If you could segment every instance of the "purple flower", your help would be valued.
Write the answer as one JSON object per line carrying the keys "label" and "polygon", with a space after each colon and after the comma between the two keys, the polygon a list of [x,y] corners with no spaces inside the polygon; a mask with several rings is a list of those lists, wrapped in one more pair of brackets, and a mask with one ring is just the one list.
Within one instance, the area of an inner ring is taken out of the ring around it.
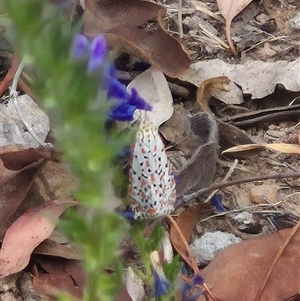
{"label": "purple flower", "polygon": [[222,196],[218,194],[216,195],[215,195],[211,198],[210,203],[213,206],[215,206],[217,212],[222,212],[226,211],[226,208],[223,206],[222,201]]}
{"label": "purple flower", "polygon": [[71,57],[75,60],[81,59],[83,58],[87,58],[89,54],[90,49],[90,45],[88,39],[83,35],[77,35],[74,40],[72,50]]}
{"label": "purple flower", "polygon": [[152,106],[149,105],[144,99],[140,97],[136,89],[132,88],[131,94],[128,93],[124,85],[122,85],[117,79],[112,79],[109,85],[108,96],[112,98],[116,99],[121,102],[111,110],[108,114],[109,117],[120,121],[131,121],[134,119],[133,115],[136,109],[148,111],[152,110]]}
{"label": "purple flower", "polygon": [[135,105],[137,109],[148,111],[150,111],[152,110],[152,106],[147,103],[138,93],[138,91],[134,88],[132,88],[131,91],[131,97],[129,99],[129,104],[134,105]]}
{"label": "purple flower", "polygon": [[194,286],[198,285],[197,286],[202,285],[204,284],[204,280],[203,277],[200,276],[200,275],[196,275],[194,276],[193,285],[196,285]]}
{"label": "purple flower", "polygon": [[117,70],[114,64],[108,63],[107,62],[104,66],[104,76],[108,78],[115,78],[117,71]]}
{"label": "purple flower", "polygon": [[83,35],[77,35],[74,40],[71,56],[74,60],[83,59],[88,59],[87,72],[90,74],[101,66],[102,66],[103,76],[103,80],[102,89],[107,90],[108,99],[113,99],[119,101],[108,114],[109,117],[120,121],[133,121],[133,115],[136,109],[149,111],[153,108],[138,94],[137,90],[133,88],[130,94],[127,90],[126,87],[115,78],[116,73],[116,69],[113,64],[103,63],[106,53],[106,41],[104,35],[99,35],[94,38],[91,44],[89,42],[87,38]]}
{"label": "purple flower", "polygon": [[199,275],[195,275],[192,283],[191,284],[187,283],[184,284],[182,290],[182,301],[196,301],[202,295],[206,293],[206,291],[200,286],[202,286],[204,282],[203,278]]}
{"label": "purple flower", "polygon": [[168,293],[170,285],[170,284],[165,275],[159,259],[159,256],[157,251],[153,251],[150,255],[151,262],[154,280],[155,296],[157,298],[162,296]]}
{"label": "purple flower", "polygon": [[167,280],[165,276],[164,277],[156,272],[154,270],[153,274],[154,278],[155,296],[157,298],[162,296],[168,293],[170,285],[169,281]]}
{"label": "purple flower", "polygon": [[[131,96],[127,91],[125,86],[116,79],[115,78],[111,78],[110,80],[109,78],[108,89],[108,93],[107,91],[108,98],[111,98],[116,99],[120,101],[127,101]],[[132,105],[134,105],[133,102]]]}
{"label": "purple flower", "polygon": [[123,217],[130,220],[134,220],[134,217],[135,213],[133,212],[131,207],[129,206],[127,206],[123,212],[121,214]]}
{"label": "purple flower", "polygon": [[104,36],[103,35],[99,35],[94,38],[91,44],[89,42],[87,38],[83,35],[77,35],[74,40],[71,56],[72,58],[76,60],[90,57],[89,58],[87,69],[88,73],[90,74],[91,73],[99,67],[103,62],[104,58],[106,54],[106,41]]}
{"label": "purple flower", "polygon": [[106,41],[103,35],[99,35],[95,37],[91,45],[90,49],[91,53],[90,54],[90,58],[88,64],[88,73],[90,73],[97,69],[102,63],[106,54]]}
{"label": "purple flower", "polygon": [[113,119],[120,121],[132,121],[134,112],[136,109],[136,107],[127,103],[120,103],[122,104],[115,106],[110,112],[109,110],[108,116]]}

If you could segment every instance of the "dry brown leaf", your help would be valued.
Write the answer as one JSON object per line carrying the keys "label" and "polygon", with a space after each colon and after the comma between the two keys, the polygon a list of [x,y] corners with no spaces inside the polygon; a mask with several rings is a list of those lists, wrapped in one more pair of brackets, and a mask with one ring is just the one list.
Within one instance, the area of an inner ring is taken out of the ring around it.
{"label": "dry brown leaf", "polygon": [[53,296],[60,291],[71,295],[70,300],[82,300],[84,287],[86,281],[86,277],[80,261],[72,260],[67,260],[54,258],[43,258],[39,261],[39,265],[43,268],[39,270],[38,276],[33,278],[33,288],[43,299],[48,300],[58,300]]}
{"label": "dry brown leaf", "polygon": [[242,152],[249,151],[259,149],[263,150],[267,149],[284,153],[295,154],[300,154],[300,146],[295,144],[278,143],[274,143],[272,144],[249,144],[239,145],[225,150],[221,153],[225,153]]}
{"label": "dry brown leaf", "polygon": [[165,13],[166,9],[159,5],[148,1],[130,0],[113,1],[109,0],[102,0],[97,2],[96,0],[85,0],[86,7],[84,13],[85,24],[84,29],[85,36],[94,37],[99,34],[103,34],[106,38],[109,45],[140,58],[148,62],[153,65],[164,73],[172,77],[176,77],[183,72],[189,67],[190,61],[189,57],[180,42],[170,35],[163,29],[161,21],[162,17]]}
{"label": "dry brown leaf", "polygon": [[82,259],[82,256],[80,252],[76,246],[72,244],[61,244],[48,239],[44,241],[34,249],[33,253],[36,254],[40,254],[50,256],[60,257],[68,259],[74,259],[78,260]]}
{"label": "dry brown leaf", "polygon": [[0,253],[0,278],[16,273],[26,267],[30,259],[30,256],[35,247],[51,235],[59,216],[64,212],[67,207],[77,204],[76,202],[71,202],[65,203],[55,200],[46,203],[43,205],[28,210],[15,221],[8,229],[4,237]]}
{"label": "dry brown leaf", "polygon": [[231,49],[235,56],[237,56],[237,53],[235,48],[232,42],[231,35],[230,31],[231,23],[234,17],[240,13],[246,6],[250,4],[253,0],[217,0],[217,3],[220,11],[226,22],[226,35]]}
{"label": "dry brown leaf", "polygon": [[[177,218],[176,221],[184,236],[187,242],[189,242],[191,234],[196,225],[200,218],[207,214],[207,212],[211,212],[211,206],[206,203],[200,203],[195,206],[186,208]],[[184,258],[188,258],[188,253],[178,233],[173,225],[171,225],[170,230],[170,239],[173,246],[179,255]]]}
{"label": "dry brown leaf", "polygon": [[15,212],[22,202],[26,196],[32,185],[36,177],[40,171],[44,166],[43,162],[34,163],[29,166],[18,172],[9,170],[4,167],[1,161],[0,162],[0,202],[1,213],[0,216],[0,239],[2,239],[4,234],[6,230],[10,224],[9,219]]}
{"label": "dry brown leaf", "polygon": [[[270,235],[262,236],[258,238],[250,239],[234,245],[220,252],[216,256],[208,266],[202,270],[201,275],[204,279],[207,285],[218,299],[224,301],[254,301],[257,294],[270,267],[286,241],[290,236],[293,229],[284,229]],[[298,293],[299,289],[300,269],[300,255],[299,251],[300,239],[300,231],[298,230],[292,238],[280,257],[267,282],[261,296],[260,301],[280,300],[286,300],[290,297]],[[198,301],[204,301],[205,297],[200,297]]]}
{"label": "dry brown leaf", "polygon": [[39,160],[40,159],[45,158],[49,160],[53,157],[53,150],[48,150],[41,146],[33,148],[29,146],[18,144],[14,144],[12,145],[5,145],[0,148],[0,158],[3,162],[5,167],[12,170],[19,170],[30,164]]}

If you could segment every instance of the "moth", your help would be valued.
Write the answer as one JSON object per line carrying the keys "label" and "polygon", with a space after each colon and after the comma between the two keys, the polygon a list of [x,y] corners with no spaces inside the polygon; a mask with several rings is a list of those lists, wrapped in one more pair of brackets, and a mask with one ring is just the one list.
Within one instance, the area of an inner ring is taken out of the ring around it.
{"label": "moth", "polygon": [[174,206],[176,199],[176,185],[174,177],[172,174],[172,167],[167,157],[164,145],[157,128],[145,117],[141,119],[133,144],[130,164],[128,193],[130,198],[130,206],[134,214],[134,219],[148,219],[168,215],[174,210]]}

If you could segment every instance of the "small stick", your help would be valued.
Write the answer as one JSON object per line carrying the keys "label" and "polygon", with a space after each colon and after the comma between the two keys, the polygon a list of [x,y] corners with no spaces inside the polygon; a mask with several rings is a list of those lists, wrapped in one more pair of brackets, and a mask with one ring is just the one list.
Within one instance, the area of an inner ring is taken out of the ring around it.
{"label": "small stick", "polygon": [[287,173],[271,175],[264,175],[247,178],[218,183],[215,183],[209,186],[210,187],[203,188],[193,193],[183,196],[183,201],[186,202],[198,197],[202,194],[206,192],[208,192],[215,189],[221,189],[229,186],[256,181],[271,179],[272,179],[295,178],[300,177],[300,173],[298,172],[296,173]]}
{"label": "small stick", "polygon": [[183,38],[183,32],[182,17],[182,0],[178,0],[178,21],[179,33],[179,37],[182,38]]}
{"label": "small stick", "polygon": [[[223,183],[228,180],[228,179],[231,175],[236,167],[238,163],[238,161],[236,158],[233,163],[228,172],[224,178],[221,182],[222,183]],[[204,202],[208,202],[218,191],[220,189],[215,189],[206,199]]]}
{"label": "small stick", "polygon": [[[300,192],[296,192],[289,195],[283,199],[273,204],[259,204],[251,206],[243,207],[241,208],[228,211],[219,213],[208,217],[200,220],[200,222],[203,222],[213,218],[216,217],[224,216],[231,213],[237,213],[241,211],[248,210],[250,210],[261,207],[274,207],[278,206],[286,200],[292,196],[299,194],[300,194]],[[266,213],[268,211],[261,211]],[[293,214],[297,216],[295,213]]]}
{"label": "small stick", "polygon": [[208,30],[203,26],[202,27],[199,23],[199,26],[203,33],[208,36],[215,40],[217,42],[225,48],[228,49],[229,47],[229,45],[225,42],[223,41],[218,37]]}
{"label": "small stick", "polygon": [[193,3],[195,6],[196,10],[200,11],[219,21],[222,23],[224,23],[224,18],[223,18],[219,15],[198,4],[198,2],[193,2]]}

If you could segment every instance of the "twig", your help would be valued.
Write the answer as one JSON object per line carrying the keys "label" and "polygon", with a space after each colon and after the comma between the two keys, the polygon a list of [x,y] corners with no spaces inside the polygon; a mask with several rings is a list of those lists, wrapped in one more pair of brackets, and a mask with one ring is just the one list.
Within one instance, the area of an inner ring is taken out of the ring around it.
{"label": "twig", "polygon": [[202,194],[206,192],[208,192],[215,189],[221,189],[229,186],[256,181],[271,179],[272,179],[295,178],[300,177],[300,172],[296,172],[298,173],[287,173],[271,175],[265,175],[252,177],[248,178],[229,181],[226,182],[216,183],[213,184],[208,187],[201,189],[193,193],[186,195],[182,198],[184,202],[188,202],[193,199],[198,197]]}
{"label": "twig", "polygon": [[[238,161],[236,158],[233,163],[228,172],[224,178],[221,182],[222,183],[223,183],[228,180],[228,179],[231,175],[236,167],[238,163]],[[208,202],[218,191],[220,189],[215,189],[206,199],[204,202]]]}
{"label": "twig", "polygon": [[229,47],[229,45],[214,34],[208,30],[203,26],[202,27],[199,23],[198,25],[203,33],[213,39],[225,48],[228,49]]}
{"label": "twig", "polygon": [[28,131],[32,136],[39,144],[47,149],[52,149],[54,148],[52,144],[50,143],[46,143],[38,137],[34,130],[27,121],[21,109],[17,100],[18,94],[17,89],[17,85],[21,74],[24,67],[24,63],[25,62],[21,61],[16,71],[15,75],[13,79],[12,85],[10,88],[10,96],[18,114],[21,120],[25,126]]}
{"label": "twig", "polygon": [[[176,8],[169,6],[171,5],[164,5],[166,4],[162,5],[167,9],[167,13],[169,14],[174,13],[178,13],[178,7]],[[196,11],[194,9],[184,8],[182,8],[182,14],[192,14]],[[163,18],[165,19],[168,17]]]}
{"label": "twig", "polygon": [[[213,39],[206,37],[208,36],[202,36],[190,34],[189,35],[185,34],[183,34],[183,37],[192,37],[192,38],[200,41],[209,43],[210,44],[214,47],[216,47],[220,49],[224,49],[224,47],[215,40],[211,40]],[[172,34],[179,35],[179,33],[174,31],[170,30],[167,29],[166,31]]]}
{"label": "twig", "polygon": [[[293,105],[297,100],[300,100],[300,96],[298,96],[292,100],[288,105],[289,106]],[[296,126],[300,124],[300,122],[296,125]]]}
{"label": "twig", "polygon": [[196,10],[200,11],[219,21],[222,23],[226,23],[224,21],[224,18],[217,14],[213,12],[202,6],[195,1],[191,2],[195,5]]}
{"label": "twig", "polygon": [[219,213],[208,217],[200,220],[200,222],[203,222],[213,218],[223,216],[231,213],[235,213],[246,210],[250,210],[255,208],[264,207],[274,207],[278,206],[283,203],[283,202],[289,198],[294,195],[300,194],[300,192],[296,192],[289,195],[280,201],[276,203],[272,204],[259,204],[251,206],[241,208],[228,211]]}
{"label": "twig", "polygon": [[259,301],[261,297],[263,291],[269,278],[275,267],[282,254],[292,238],[300,227],[300,220],[292,230],[289,236],[286,240],[282,247],[280,247],[278,252],[271,265],[268,271],[256,296],[255,301]]}
{"label": "twig", "polygon": [[179,36],[181,38],[183,38],[183,32],[182,17],[182,0],[178,0],[178,20]]}
{"label": "twig", "polygon": [[245,50],[244,51],[245,53],[250,51],[257,47],[258,46],[267,42],[270,42],[282,39],[287,37],[289,36],[285,36],[277,37],[271,36],[261,41],[256,44]]}

